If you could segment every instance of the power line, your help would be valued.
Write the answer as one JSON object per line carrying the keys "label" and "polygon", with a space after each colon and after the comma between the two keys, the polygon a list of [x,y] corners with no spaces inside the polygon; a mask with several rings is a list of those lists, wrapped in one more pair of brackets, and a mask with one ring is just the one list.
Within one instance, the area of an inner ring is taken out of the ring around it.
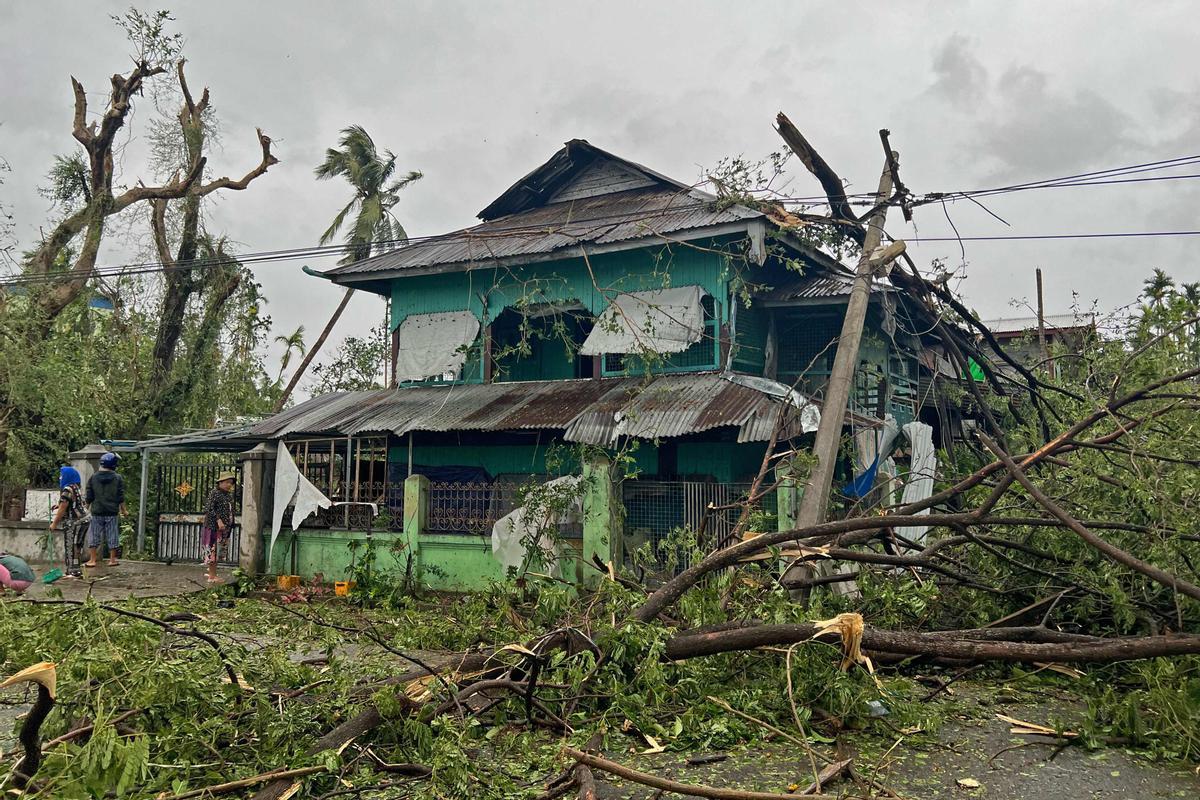
{"label": "power line", "polygon": [[1190,230],[1188,231],[1149,231],[1058,234],[1011,235],[944,237],[923,237],[911,240],[913,243],[932,242],[985,241],[1055,240],[1118,238],[1134,238],[1180,236],[1200,236],[1200,230]]}
{"label": "power line", "polygon": [[[437,243],[455,235],[483,241],[493,238],[558,235],[577,238],[594,233],[608,221],[615,225],[706,207],[712,201],[694,200],[686,203],[632,213],[625,212],[577,218],[557,225],[539,225],[531,223],[513,226],[501,226],[485,223],[451,233],[414,237],[403,240],[375,240],[368,243],[374,248],[388,248],[379,254]],[[78,275],[69,272],[19,275],[0,281],[0,287],[14,287],[71,280],[129,276],[206,268],[231,264],[231,259],[242,265],[283,262],[345,254],[349,246],[341,244],[249,252],[237,255],[192,260],[183,264],[168,265],[160,261],[138,262],[95,268],[87,273]],[[971,199],[1033,189],[1078,187],[1096,185],[1151,182],[1200,178],[1200,173],[1130,178],[1122,176],[1199,164],[1200,154],[984,189],[929,193],[914,201],[914,205],[960,199]],[[1195,231],[1151,231],[1147,232],[1108,232],[1077,234],[1057,234],[957,237],[924,237],[916,241],[988,241],[1180,236],[1198,235]],[[816,197],[774,197],[774,200],[828,205],[828,199]],[[847,198],[874,198],[872,194],[848,194]],[[577,230],[584,223],[598,223],[589,231]],[[874,205],[874,200],[852,201],[853,205]]]}
{"label": "power line", "polygon": [[[524,235],[577,237],[594,234],[608,224],[623,224],[710,206],[710,200],[701,200],[640,212],[626,212],[571,219],[556,225],[527,224],[514,226],[496,226],[485,223],[455,232],[394,240],[371,240],[372,249],[379,247],[387,248],[373,257],[396,251],[440,242],[451,237],[462,236],[483,241]],[[250,252],[203,259],[194,259],[182,264],[169,265],[160,261],[134,262],[106,267],[98,267],[83,275],[62,272],[45,274],[18,275],[0,282],[0,286],[13,286],[110,276],[124,276],[199,269],[215,266],[230,265],[232,260],[244,265],[296,260],[346,254],[351,246],[340,244]],[[586,223],[600,223],[585,231],[576,228]]]}

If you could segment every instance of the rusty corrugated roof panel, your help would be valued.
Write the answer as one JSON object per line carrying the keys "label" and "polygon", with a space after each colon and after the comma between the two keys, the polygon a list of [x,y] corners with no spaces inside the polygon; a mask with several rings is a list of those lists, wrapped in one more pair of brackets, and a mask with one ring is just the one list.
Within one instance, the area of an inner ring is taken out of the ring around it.
{"label": "rusty corrugated roof panel", "polygon": [[740,206],[717,208],[715,197],[697,190],[655,186],[545,205],[441,236],[416,241],[365,260],[327,270],[324,274],[337,279],[424,268],[469,268],[503,258],[546,254],[585,244],[605,244],[760,218],[762,213]]}
{"label": "rusty corrugated roof panel", "polygon": [[[800,301],[844,297],[849,295],[854,281],[854,275],[838,272],[798,276],[794,281],[775,287],[760,295],[755,299],[767,305],[775,305],[792,303]],[[887,282],[877,280],[872,283],[872,294],[896,290]]]}
{"label": "rusty corrugated roof panel", "polygon": [[531,429],[563,430],[565,440],[604,445],[626,436],[638,438],[669,438],[724,427],[738,427],[740,441],[767,441],[788,404],[784,400],[745,385],[735,384],[719,373],[690,373],[640,378],[621,378],[420,387],[323,395],[257,424],[249,433],[272,438],[302,435],[350,436],[387,432],[402,435],[411,431],[445,432],[458,430],[497,431]]}

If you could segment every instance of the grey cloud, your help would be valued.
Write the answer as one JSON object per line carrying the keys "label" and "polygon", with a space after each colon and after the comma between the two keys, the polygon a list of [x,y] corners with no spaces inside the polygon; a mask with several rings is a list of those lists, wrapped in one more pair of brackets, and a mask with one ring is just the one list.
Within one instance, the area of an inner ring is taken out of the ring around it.
{"label": "grey cloud", "polygon": [[932,67],[936,78],[931,88],[932,92],[945,98],[956,106],[966,106],[979,100],[988,90],[988,72],[975,54],[972,41],[962,34],[954,34],[946,40],[934,54]]}
{"label": "grey cloud", "polygon": [[[477,211],[569,138],[580,136],[685,181],[728,154],[758,158],[782,145],[771,126],[776,111],[785,110],[857,191],[874,189],[881,168],[877,129],[891,127],[906,182],[915,191],[961,189],[1168,157],[1196,150],[1200,120],[1194,92],[1200,59],[1190,38],[1191,12],[1160,5],[1093,7],[1083,20],[1074,6],[1016,1],[1003,4],[894,4],[873,9],[869,26],[860,7],[835,4],[611,1],[601,6],[532,0],[483,4],[450,1],[356,3],[349,15],[324,2],[211,2],[177,5],[178,26],[188,38],[189,76],[211,88],[225,128],[225,149],[213,155],[214,170],[236,175],[254,160],[254,126],[276,138],[281,162],[249,190],[221,200],[213,224],[250,251],[311,245],[346,198],[344,185],[313,180],[312,168],[343,126],[360,122],[409,169],[423,169],[427,178],[406,190],[397,212],[412,235],[430,235],[471,224]],[[0,89],[0,151],[14,167],[0,193],[14,209],[26,245],[46,219],[45,203],[34,191],[53,154],[71,148],[69,74],[101,92],[106,75],[126,63],[121,37],[106,21],[130,0],[98,0],[88,6],[45,0],[41,3],[10,3],[0,28],[0,72],[21,77]],[[967,300],[986,313],[1003,314],[1009,297],[1030,295],[1033,265],[1044,266],[1053,311],[1069,303],[1073,286],[1113,306],[1132,297],[1152,262],[1179,264],[1177,280],[1197,280],[1200,271],[1171,240],[1115,240],[1086,248],[1077,243],[968,243]],[[988,203],[1014,223],[1011,231],[965,202],[949,209],[963,235],[1156,228],[1185,223],[1196,206],[1190,183],[1178,182],[1111,190],[1067,190],[1000,197]],[[290,264],[257,266],[278,332],[320,329],[341,293]],[[382,311],[378,299],[362,296],[333,337],[364,334]],[[921,264],[940,256],[959,263],[956,243],[909,243]],[[953,235],[939,208],[917,211],[922,237]],[[810,196],[820,188],[798,168],[787,191]],[[127,176],[139,175],[136,138],[127,153]],[[916,232],[892,218],[888,230],[913,237]],[[124,257],[115,241],[105,263]]]}

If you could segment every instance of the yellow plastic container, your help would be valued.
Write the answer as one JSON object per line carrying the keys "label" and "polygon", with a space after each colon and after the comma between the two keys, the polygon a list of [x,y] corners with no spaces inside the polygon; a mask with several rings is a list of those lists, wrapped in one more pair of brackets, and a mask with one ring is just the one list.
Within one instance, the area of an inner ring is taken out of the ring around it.
{"label": "yellow plastic container", "polygon": [[336,581],[334,587],[335,595],[341,597],[348,596],[350,590],[356,586],[356,582],[352,581]]}
{"label": "yellow plastic container", "polygon": [[279,590],[286,591],[290,591],[299,587],[300,583],[300,576],[294,575],[279,575],[277,578],[277,586]]}

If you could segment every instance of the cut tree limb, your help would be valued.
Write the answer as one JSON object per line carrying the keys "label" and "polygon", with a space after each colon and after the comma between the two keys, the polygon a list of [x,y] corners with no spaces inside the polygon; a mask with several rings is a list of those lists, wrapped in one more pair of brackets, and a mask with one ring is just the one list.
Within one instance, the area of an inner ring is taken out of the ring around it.
{"label": "cut tree limb", "polygon": [[[862,647],[868,651],[914,656],[930,656],[969,661],[989,660],[1011,662],[1085,662],[1100,663],[1200,653],[1200,635],[1155,636],[1058,642],[985,641],[957,636],[909,631],[891,631],[866,626],[862,638]],[[819,632],[812,623],[764,625],[678,635],[667,641],[665,657],[674,660],[809,641]]]}
{"label": "cut tree limb", "polygon": [[[713,798],[717,800],[789,800],[796,795],[791,794],[720,788],[696,784],[686,784],[638,771],[615,762],[568,747],[564,747],[563,752],[575,760],[592,768],[600,770],[632,782],[669,792],[697,797]],[[834,800],[832,795],[807,795],[818,800]]]}

